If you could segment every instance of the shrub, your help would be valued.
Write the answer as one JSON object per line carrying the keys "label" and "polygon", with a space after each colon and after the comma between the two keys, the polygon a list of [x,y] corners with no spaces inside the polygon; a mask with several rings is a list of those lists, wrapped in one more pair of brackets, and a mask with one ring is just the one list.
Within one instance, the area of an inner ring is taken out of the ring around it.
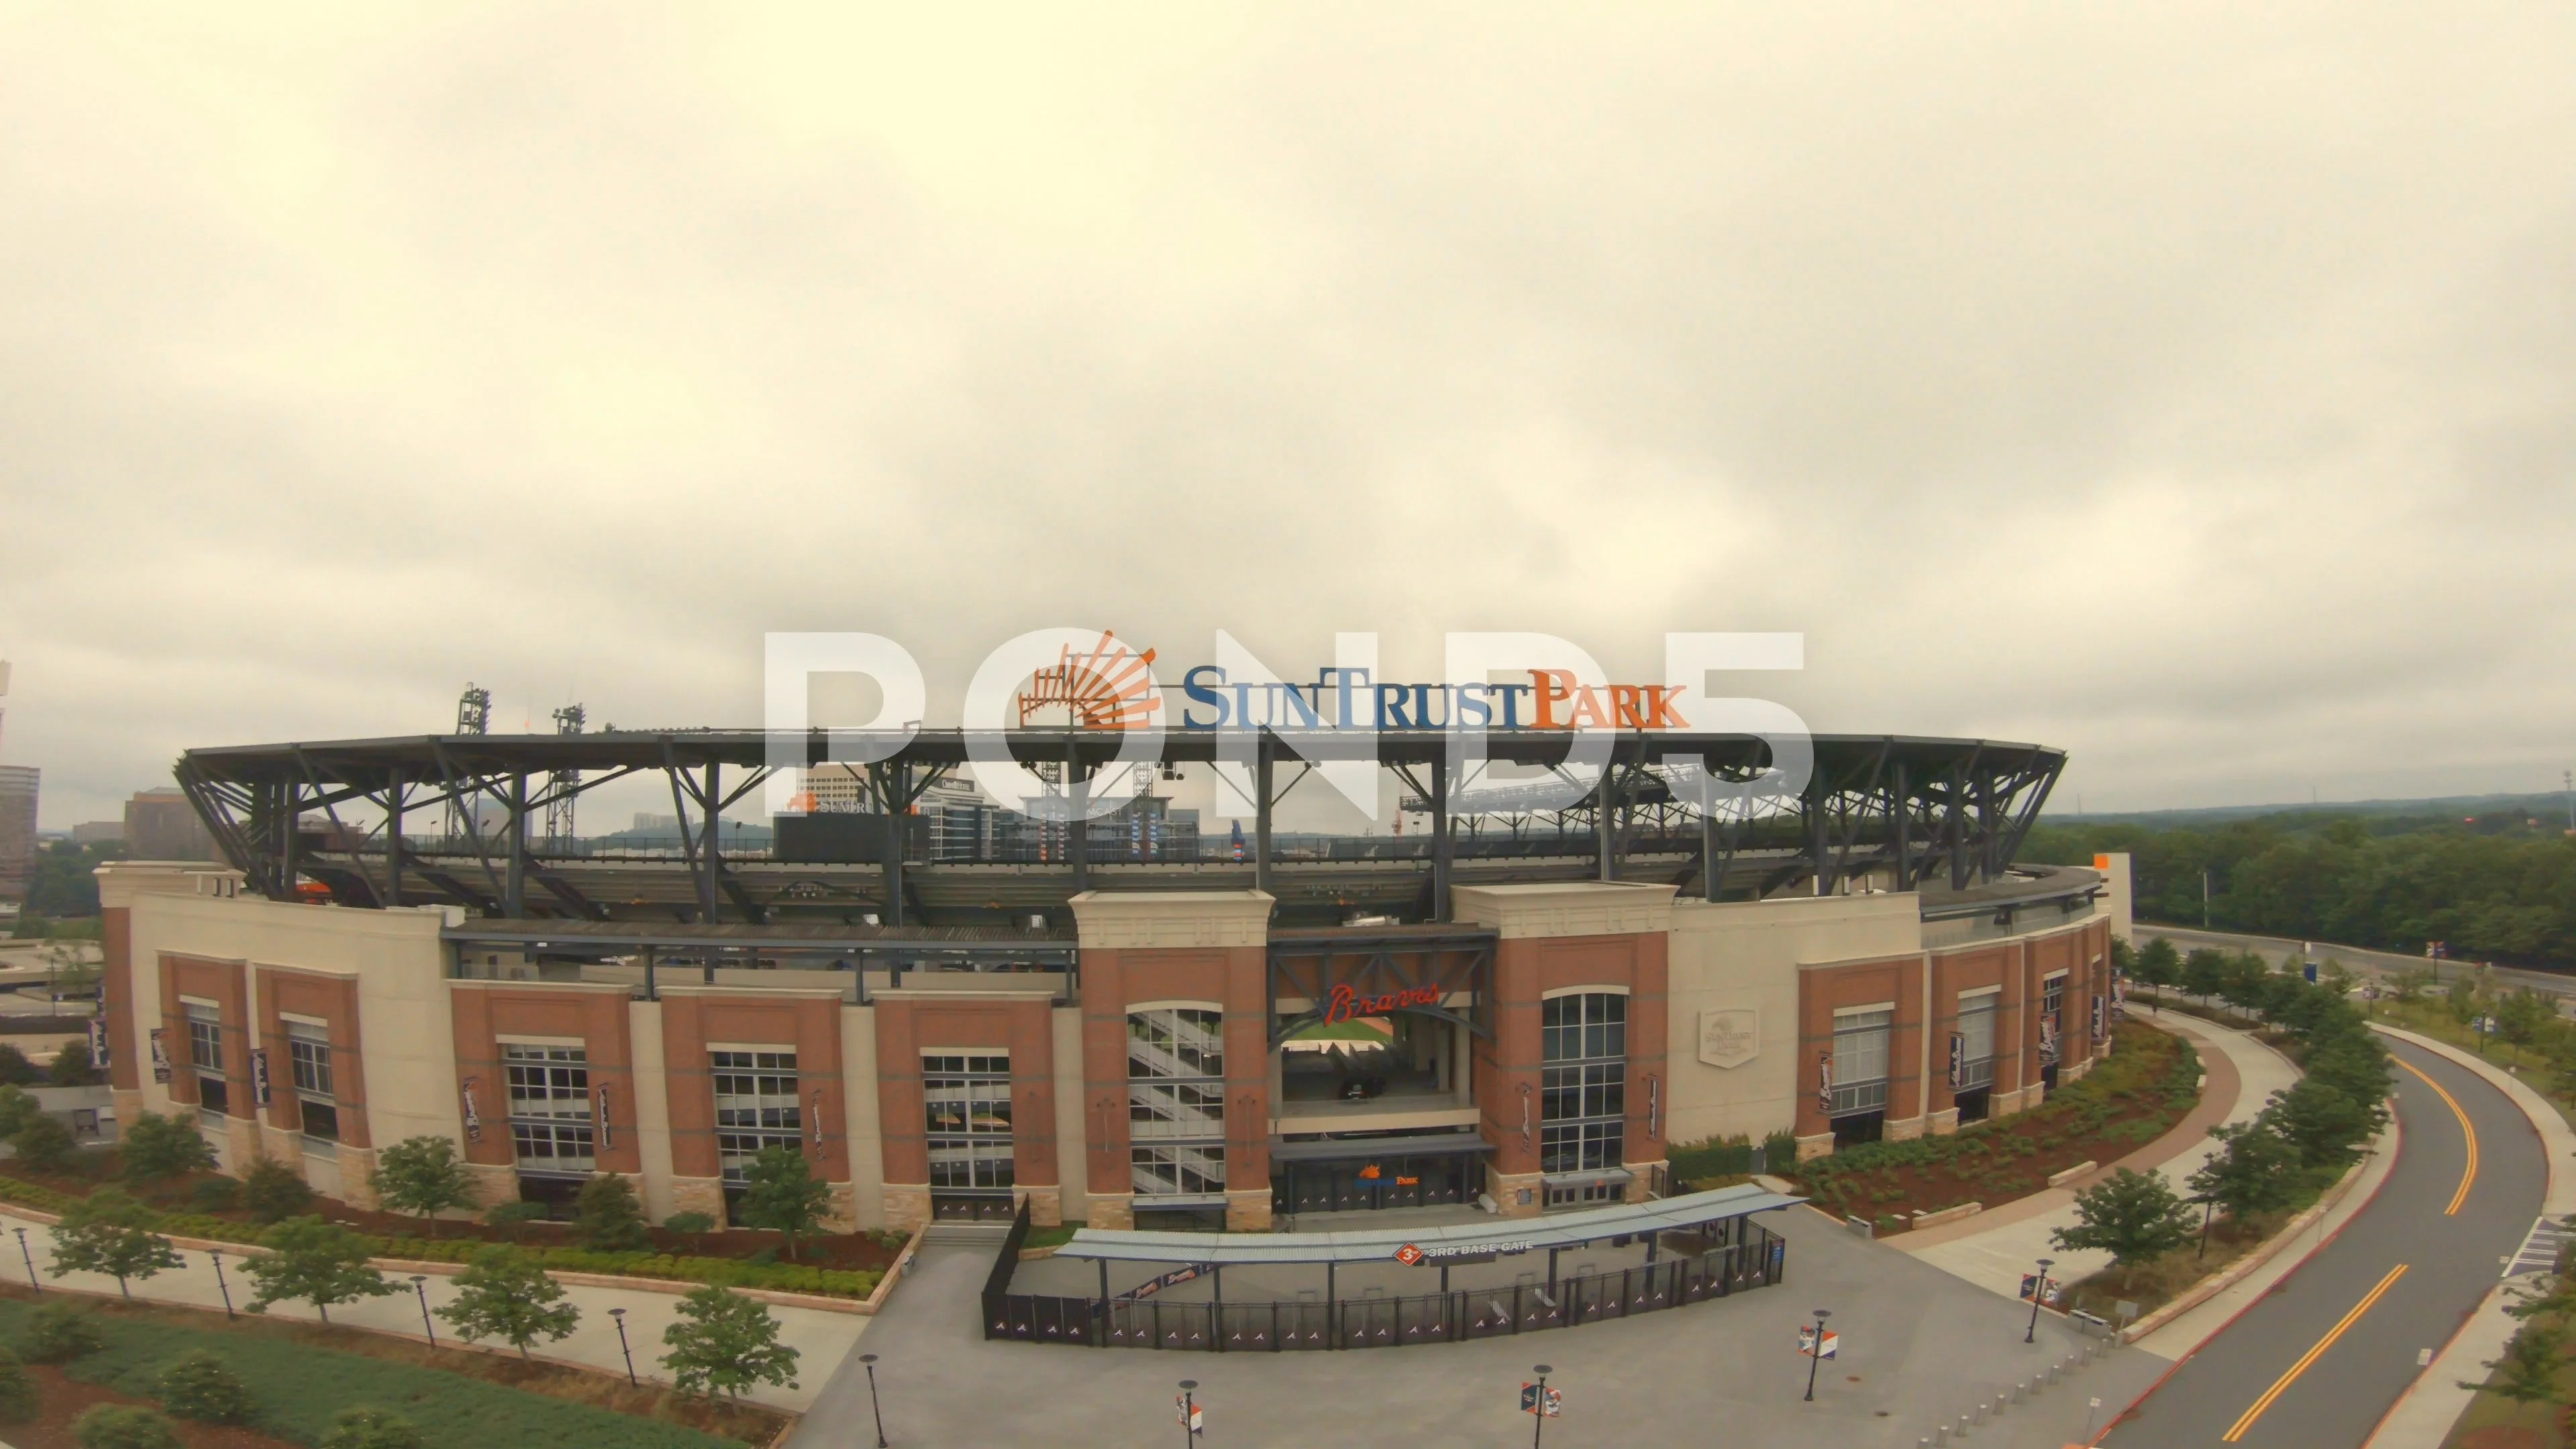
{"label": "shrub", "polygon": [[271,1224],[309,1212],[316,1196],[300,1174],[280,1161],[263,1156],[255,1159],[242,1182],[241,1200],[256,1220],[264,1224]]}
{"label": "shrub", "polygon": [[73,1302],[57,1299],[38,1308],[30,1319],[22,1344],[24,1357],[33,1362],[62,1363],[103,1350],[107,1346],[91,1314]]}
{"label": "shrub", "polygon": [[[33,1096],[16,1085],[0,1085],[0,1137],[12,1136],[32,1117],[41,1112],[41,1107]],[[15,1051],[1,1043],[0,1051]],[[7,1082],[6,1074],[0,1074],[0,1082]]]}
{"label": "shrub", "polygon": [[178,1177],[190,1171],[214,1169],[215,1154],[193,1124],[176,1117],[144,1112],[122,1127],[118,1146],[125,1176],[135,1182],[152,1182]]}
{"label": "shrub", "polygon": [[366,1406],[358,1406],[339,1411],[317,1449],[422,1449],[423,1442],[419,1430],[407,1420],[384,1410]]}
{"label": "shrub", "polygon": [[50,1064],[47,1075],[50,1084],[60,1086],[82,1086],[98,1084],[100,1077],[89,1047],[85,1042],[72,1042],[60,1049]]}
{"label": "shrub", "polygon": [[141,1407],[100,1403],[87,1411],[75,1422],[75,1434],[83,1449],[180,1449],[180,1443],[169,1421],[159,1413]]}
{"label": "shrub", "polygon": [[160,1396],[170,1412],[182,1418],[212,1423],[237,1424],[249,1418],[253,1407],[248,1391],[230,1365],[212,1350],[196,1349],[182,1355],[165,1369],[159,1377]]}
{"label": "shrub", "polygon": [[78,1149],[68,1128],[58,1119],[40,1112],[28,1117],[10,1138],[18,1162],[37,1171],[58,1171],[69,1165]]}
{"label": "shrub", "polygon": [[40,1407],[35,1381],[25,1371],[19,1359],[4,1349],[0,1349],[0,1423],[23,1423],[35,1418]]}
{"label": "shrub", "polygon": [[220,1213],[234,1210],[241,1202],[243,1183],[231,1178],[218,1176],[201,1180],[191,1187],[188,1199],[190,1208],[195,1211],[209,1213]]}
{"label": "shrub", "polygon": [[689,1211],[674,1214],[664,1220],[662,1226],[668,1231],[700,1238],[715,1231],[718,1225],[714,1216],[703,1212]]}
{"label": "shrub", "polygon": [[483,1214],[483,1222],[488,1226],[504,1229],[515,1243],[519,1237],[519,1228],[526,1223],[545,1220],[548,1211],[544,1204],[524,1201],[506,1201],[494,1205]]}
{"label": "shrub", "polygon": [[32,1085],[44,1080],[43,1075],[15,1045],[0,1043],[0,1083],[18,1086]]}
{"label": "shrub", "polygon": [[631,1184],[622,1176],[603,1172],[587,1180],[576,1199],[576,1232],[584,1248],[597,1252],[633,1251],[650,1247],[649,1227]]}

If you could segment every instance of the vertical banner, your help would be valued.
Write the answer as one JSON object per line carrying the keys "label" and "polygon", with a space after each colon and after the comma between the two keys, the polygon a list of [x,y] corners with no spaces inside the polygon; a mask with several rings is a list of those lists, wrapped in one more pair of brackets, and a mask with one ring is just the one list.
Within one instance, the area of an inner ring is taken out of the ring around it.
{"label": "vertical banner", "polygon": [[1819,1052],[1819,1081],[1817,1102],[1820,1114],[1830,1115],[1832,1108],[1832,1052],[1828,1049]]}
{"label": "vertical banner", "polygon": [[614,1148],[614,1133],[611,1106],[610,1086],[603,1084],[594,1089],[595,1105],[595,1124],[597,1132],[597,1146],[602,1149]]}
{"label": "vertical banner", "polygon": [[104,1017],[93,1017],[88,1024],[89,1043],[93,1064],[102,1071],[110,1066],[110,1055],[108,1025]]}
{"label": "vertical banner", "polygon": [[272,1093],[268,1051],[264,1048],[255,1048],[250,1053],[251,1078],[255,1105],[264,1108],[270,1105]]}
{"label": "vertical banner", "polygon": [[2056,1018],[2052,1016],[2042,1016],[2040,1023],[2040,1061],[2043,1066],[2056,1064],[2059,1060],[2059,1032]]}
{"label": "vertical banner", "polygon": [[482,1137],[482,1126],[476,1099],[475,1089],[479,1078],[468,1076],[462,1083],[463,1120],[466,1136],[469,1142],[479,1142]]}
{"label": "vertical banner", "polygon": [[2106,997],[2100,994],[2091,996],[2091,1041],[2096,1045],[2108,1039],[2108,1024]]}
{"label": "vertical banner", "polygon": [[172,1070],[167,1050],[165,1028],[152,1028],[149,1033],[149,1045],[154,1081],[160,1084],[166,1084],[172,1081]]}
{"label": "vertical banner", "polygon": [[824,1139],[823,1120],[824,1091],[818,1087],[813,1094],[811,1134],[811,1142],[818,1155],[821,1151]]}
{"label": "vertical banner", "polygon": [[1964,1074],[1964,1035],[1952,1032],[1949,1037],[1948,1076],[1948,1086],[1954,1094],[1961,1088]]}

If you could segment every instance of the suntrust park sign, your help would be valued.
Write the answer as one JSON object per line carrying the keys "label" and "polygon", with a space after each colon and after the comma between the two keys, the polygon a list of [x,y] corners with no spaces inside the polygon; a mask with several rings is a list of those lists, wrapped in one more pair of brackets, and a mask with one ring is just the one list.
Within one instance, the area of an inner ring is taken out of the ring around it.
{"label": "suntrust park sign", "polygon": [[[1382,682],[1375,633],[1337,633],[1333,663],[1292,684],[1223,630],[1215,634],[1211,660],[1183,672],[1177,710],[1169,709],[1153,649],[1137,649],[1106,630],[1058,628],[1031,631],[997,646],[975,670],[959,709],[972,780],[994,805],[1044,819],[1097,818],[1121,807],[1117,792],[1084,788],[1089,773],[1126,771],[1161,761],[1167,723],[1216,736],[1213,814],[1220,818],[1253,814],[1255,756],[1265,737],[1308,764],[1371,820],[1382,812],[1374,741],[1381,731],[1441,731],[1453,782],[1452,809],[1474,814],[1480,806],[1457,795],[1477,783],[1514,789],[1515,809],[1564,808],[1582,799],[1607,768],[1619,735],[1683,732],[1756,737],[1766,745],[1770,764],[1754,781],[1720,780],[1681,761],[1673,795],[1683,809],[1708,813],[1718,797],[1796,797],[1812,773],[1813,749],[1803,719],[1773,700],[1710,693],[1716,672],[1802,669],[1803,635],[1667,632],[1661,681],[1614,684],[1593,655],[1567,639],[1531,632],[1449,633],[1438,681]],[[891,760],[911,742],[928,712],[928,689],[918,662],[895,641],[872,633],[769,634],[764,668],[764,730],[768,737],[768,807],[776,814],[802,810],[802,771],[816,758],[846,765]],[[1044,777],[1012,754],[1009,731],[1045,728],[1088,730],[1118,741],[1115,760],[1086,762],[1075,781]],[[1487,775],[1486,735],[1494,729],[1562,731],[1570,737],[1563,760],[1534,777]],[[877,716],[864,724],[816,731],[811,720],[812,680],[818,674],[866,676],[881,692]]]}

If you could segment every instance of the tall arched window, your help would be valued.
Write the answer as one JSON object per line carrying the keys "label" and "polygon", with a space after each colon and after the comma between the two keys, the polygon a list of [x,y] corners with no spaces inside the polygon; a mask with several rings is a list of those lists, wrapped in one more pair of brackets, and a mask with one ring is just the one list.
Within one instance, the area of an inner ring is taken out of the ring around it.
{"label": "tall arched window", "polygon": [[1542,1004],[1541,1172],[1554,1175],[1615,1169],[1623,1162],[1624,1088],[1626,1074],[1626,996],[1613,993],[1589,993],[1548,998]]}
{"label": "tall arched window", "polygon": [[1134,1012],[1128,1016],[1132,1188],[1139,1198],[1218,1196],[1225,1191],[1222,1012],[1192,1008],[1169,1008]]}

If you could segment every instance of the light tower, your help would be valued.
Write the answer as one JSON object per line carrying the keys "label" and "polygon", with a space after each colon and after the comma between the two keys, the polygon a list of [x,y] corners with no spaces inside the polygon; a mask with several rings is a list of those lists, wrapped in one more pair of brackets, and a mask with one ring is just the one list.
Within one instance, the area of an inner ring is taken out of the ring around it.
{"label": "light tower", "polygon": [[[567,851],[575,836],[576,793],[580,776],[579,770],[558,770],[549,776],[545,831],[550,852]],[[583,705],[576,703],[553,710],[552,715],[558,735],[578,735],[584,732],[587,714]]]}
{"label": "light tower", "polygon": [[[491,706],[491,692],[470,682],[460,696],[454,733],[459,736],[488,734]],[[451,840],[465,832],[459,827],[466,826],[479,830],[479,796],[470,794],[463,802],[451,796],[446,809],[445,834]]]}

